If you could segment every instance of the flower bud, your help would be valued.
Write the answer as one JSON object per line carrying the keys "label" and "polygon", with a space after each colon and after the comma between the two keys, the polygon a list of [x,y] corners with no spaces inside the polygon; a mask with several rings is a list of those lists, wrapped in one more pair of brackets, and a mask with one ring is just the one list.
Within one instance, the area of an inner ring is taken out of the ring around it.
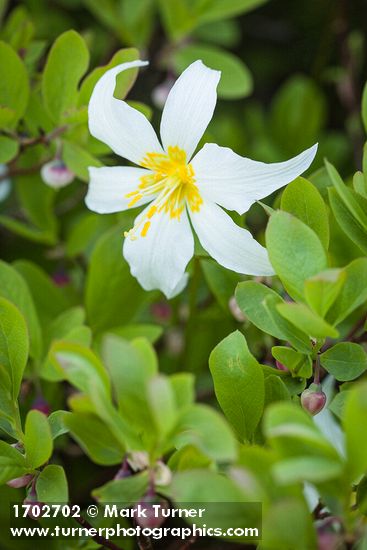
{"label": "flower bud", "polygon": [[324,407],[326,403],[327,398],[325,394],[321,389],[321,385],[317,384],[311,384],[310,387],[303,391],[301,395],[301,401],[302,407],[312,415],[318,414]]}
{"label": "flower bud", "polygon": [[32,411],[33,410],[37,410],[41,412],[47,416],[51,413],[51,408],[49,404],[42,396],[38,396],[33,402],[31,406]]}
{"label": "flower bud", "polygon": [[[162,499],[158,499],[155,495],[150,495],[148,494],[141,499],[135,506],[136,509],[139,505],[143,509],[146,517],[143,517],[143,514],[136,516],[136,522],[140,527],[145,528],[154,528],[159,527],[165,522],[166,518],[162,516],[161,510],[167,509],[167,501]],[[154,508],[153,505],[159,505],[159,508]]]}
{"label": "flower bud", "polygon": [[62,271],[57,271],[52,275],[52,279],[55,284],[60,287],[66,286],[71,283],[71,279],[70,277],[66,272]]}
{"label": "flower bud", "polygon": [[243,322],[242,323],[246,321],[246,317],[238,305],[235,296],[232,296],[229,301],[228,304],[229,309],[234,318],[239,322]]}
{"label": "flower bud", "polygon": [[277,360],[276,361],[276,365],[277,369],[282,371],[289,372],[289,369],[287,367]]}
{"label": "flower bud", "polygon": [[58,159],[55,159],[43,165],[41,169],[41,175],[42,179],[46,184],[55,189],[61,188],[67,185],[72,182],[75,176],[73,172],[70,171],[62,161]]}
{"label": "flower bud", "polygon": [[169,321],[170,318],[172,314],[172,309],[168,302],[161,301],[152,304],[151,309],[152,314],[155,318],[156,320],[160,322],[164,322]]}
{"label": "flower bud", "polygon": [[31,474],[26,474],[26,475],[10,480],[7,483],[8,486],[14,488],[19,488],[26,487],[32,480],[34,476]]}
{"label": "flower bud", "polygon": [[32,486],[28,493],[27,497],[26,498],[23,502],[24,505],[30,505],[30,507],[28,511],[27,512],[27,516],[32,519],[37,520],[40,516],[41,518],[41,513],[44,503],[39,502],[37,498],[37,494],[34,488],[33,483]]}

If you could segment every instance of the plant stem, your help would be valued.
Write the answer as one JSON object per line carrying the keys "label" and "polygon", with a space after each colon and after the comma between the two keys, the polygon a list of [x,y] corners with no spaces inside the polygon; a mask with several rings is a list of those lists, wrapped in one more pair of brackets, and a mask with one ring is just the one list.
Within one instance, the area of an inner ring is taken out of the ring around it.
{"label": "plant stem", "polygon": [[314,384],[320,385],[320,359],[318,354],[315,361],[314,372]]}

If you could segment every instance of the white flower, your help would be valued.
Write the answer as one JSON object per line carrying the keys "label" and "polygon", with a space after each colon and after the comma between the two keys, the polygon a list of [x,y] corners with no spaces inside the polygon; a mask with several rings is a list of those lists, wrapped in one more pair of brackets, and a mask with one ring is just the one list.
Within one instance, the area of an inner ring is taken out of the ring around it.
{"label": "white flower", "polygon": [[187,281],[186,267],[194,252],[193,228],[203,247],[218,263],[233,271],[250,275],[273,275],[266,251],[248,231],[236,225],[222,207],[243,214],[257,200],[266,196],[293,180],[308,168],[316,154],[317,144],[287,162],[267,164],[241,157],[228,148],[207,144],[193,157],[194,151],[212,117],[217,98],[216,90],[220,77],[219,71],[209,69],[200,60],[191,64],[178,79],[170,91],[162,115],[160,130],[162,146],[148,120],[139,112],[124,102],[113,97],[116,75],[125,69],[144,66],[148,62],[136,61],[120,65],[106,72],[96,84],[89,105],[89,127],[92,135],[109,145],[113,151],[141,167],[90,167],[90,182],[85,204],[92,210],[101,213],[112,213],[151,203],[136,218],[134,227],[125,234],[123,253],[131,268],[131,272],[146,290],[161,289],[169,299],[183,289]]}

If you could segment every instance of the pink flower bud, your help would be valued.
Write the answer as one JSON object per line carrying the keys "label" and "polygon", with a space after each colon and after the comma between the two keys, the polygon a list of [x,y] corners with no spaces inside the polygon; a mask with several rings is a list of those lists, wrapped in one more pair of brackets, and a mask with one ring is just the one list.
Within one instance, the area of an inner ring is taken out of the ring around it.
{"label": "pink flower bud", "polygon": [[33,410],[37,410],[41,412],[47,416],[51,413],[51,408],[48,402],[41,396],[38,396],[33,402],[31,406],[32,411]]}
{"label": "pink flower bud", "polygon": [[318,414],[324,407],[326,403],[327,398],[325,394],[322,390],[320,385],[316,384],[311,384],[310,387],[303,391],[301,395],[301,401],[302,407],[312,415]]}
{"label": "pink flower bud", "polygon": [[8,486],[14,488],[21,488],[27,486],[32,480],[34,476],[31,474],[26,474],[26,475],[10,480],[7,483]]}
{"label": "pink flower bud", "polygon": [[276,361],[276,365],[277,369],[282,371],[289,372],[289,369],[287,367],[277,360]]}
{"label": "pink flower bud", "polygon": [[151,309],[152,314],[155,318],[156,320],[161,322],[165,322],[169,320],[172,314],[172,309],[168,302],[161,301],[152,304]]}
{"label": "pink flower bud", "polygon": [[55,189],[61,188],[67,185],[73,181],[75,174],[68,169],[64,163],[61,160],[55,159],[43,165],[41,169],[41,175],[42,179],[46,184]]}
{"label": "pink flower bud", "polygon": [[31,505],[27,513],[27,515],[29,518],[37,520],[41,516],[41,512],[43,507],[43,503],[39,502],[37,498],[37,494],[35,490],[33,483],[32,486],[28,493],[27,497],[26,498],[23,502],[23,504],[27,505]]}
{"label": "pink flower bud", "polygon": [[67,285],[70,284],[71,280],[68,274],[62,271],[57,271],[59,272],[54,273],[52,277],[53,280],[56,285],[62,287]]}
{"label": "pink flower bud", "polygon": [[[159,527],[165,522],[166,518],[162,516],[161,510],[167,509],[167,501],[161,499],[157,499],[155,496],[145,495],[135,506],[136,509],[139,505],[143,509],[146,517],[143,517],[143,514],[136,516],[136,523],[143,528],[154,528]],[[159,508],[153,507],[153,503],[155,505],[159,505]]]}

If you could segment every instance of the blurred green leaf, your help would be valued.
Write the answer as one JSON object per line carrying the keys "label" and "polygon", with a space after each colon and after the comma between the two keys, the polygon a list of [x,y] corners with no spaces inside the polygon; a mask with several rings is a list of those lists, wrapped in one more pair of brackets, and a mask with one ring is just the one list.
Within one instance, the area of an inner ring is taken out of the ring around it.
{"label": "blurred green leaf", "polygon": [[81,180],[87,182],[89,181],[89,175],[88,168],[93,166],[98,167],[102,166],[102,163],[88,152],[77,144],[66,140],[63,140],[63,149],[62,158],[67,167]]}
{"label": "blurred green leaf", "polygon": [[77,32],[71,30],[64,33],[56,39],[48,55],[48,56],[42,79],[42,92],[44,101],[50,115],[56,123],[61,123],[71,108],[75,107],[77,101],[78,89],[78,84],[81,78],[87,70],[89,62],[89,53],[84,41]]}
{"label": "blurred green leaf", "polygon": [[135,503],[141,499],[147,490],[149,481],[147,472],[143,472],[123,479],[113,480],[98,488],[93,490],[92,493],[93,497],[99,502],[106,503],[118,503],[120,502],[127,506]]}
{"label": "blurred green leaf", "polygon": [[344,269],[346,276],[345,282],[340,292],[326,317],[328,322],[333,325],[337,325],[353,311],[367,300],[367,287],[366,283],[367,277],[367,258],[358,258],[347,265]]}
{"label": "blurred green leaf", "polygon": [[252,91],[253,86],[252,77],[246,65],[237,57],[230,53],[215,47],[202,44],[196,44],[183,47],[175,52],[173,58],[176,72],[180,73],[192,63],[200,58],[209,68],[220,70],[222,74],[218,87],[218,96],[227,99],[237,99],[249,95]]}
{"label": "blurred green leaf", "polygon": [[23,475],[26,471],[26,464],[24,456],[16,449],[4,441],[0,440],[0,484],[5,483],[10,480]]}
{"label": "blurred green leaf", "polygon": [[26,109],[29,97],[29,82],[27,73],[23,62],[11,46],[0,40],[0,72],[3,76],[1,80],[0,89],[0,127],[5,128],[14,128],[17,122],[23,115]]}
{"label": "blurred green leaf", "polygon": [[0,136],[0,164],[5,164],[12,160],[17,154],[19,149],[18,142],[15,140],[6,136]]}
{"label": "blurred green leaf", "polygon": [[39,358],[42,352],[42,336],[39,321],[29,289],[23,277],[11,266],[0,260],[0,295],[7,299],[15,305],[23,315],[26,321],[28,329],[30,341],[30,354],[32,357]]}
{"label": "blurred green leaf", "polygon": [[349,392],[346,402],[343,419],[343,425],[346,437],[347,462],[346,473],[350,481],[354,482],[362,475],[366,472],[367,466],[367,439],[361,436],[367,421],[367,384],[362,384],[357,386]]}
{"label": "blurred green leaf", "polygon": [[312,361],[310,356],[301,353],[296,351],[289,347],[283,346],[274,346],[271,351],[274,358],[287,368],[291,372],[293,376],[298,376],[308,378],[312,375]]}
{"label": "blurred green leaf", "polygon": [[130,275],[129,266],[122,256],[123,229],[118,227],[110,230],[100,237],[92,254],[86,281],[85,294],[85,302],[88,321],[94,331],[100,331],[111,327],[115,327],[133,318],[143,300],[146,298],[146,294],[134,278]]}
{"label": "blurred green leaf", "polygon": [[14,400],[16,400],[19,392],[23,374],[27,361],[29,344],[27,327],[24,318],[18,309],[10,302],[4,298],[0,298],[0,363],[6,370],[11,381],[12,387],[11,392]]}

